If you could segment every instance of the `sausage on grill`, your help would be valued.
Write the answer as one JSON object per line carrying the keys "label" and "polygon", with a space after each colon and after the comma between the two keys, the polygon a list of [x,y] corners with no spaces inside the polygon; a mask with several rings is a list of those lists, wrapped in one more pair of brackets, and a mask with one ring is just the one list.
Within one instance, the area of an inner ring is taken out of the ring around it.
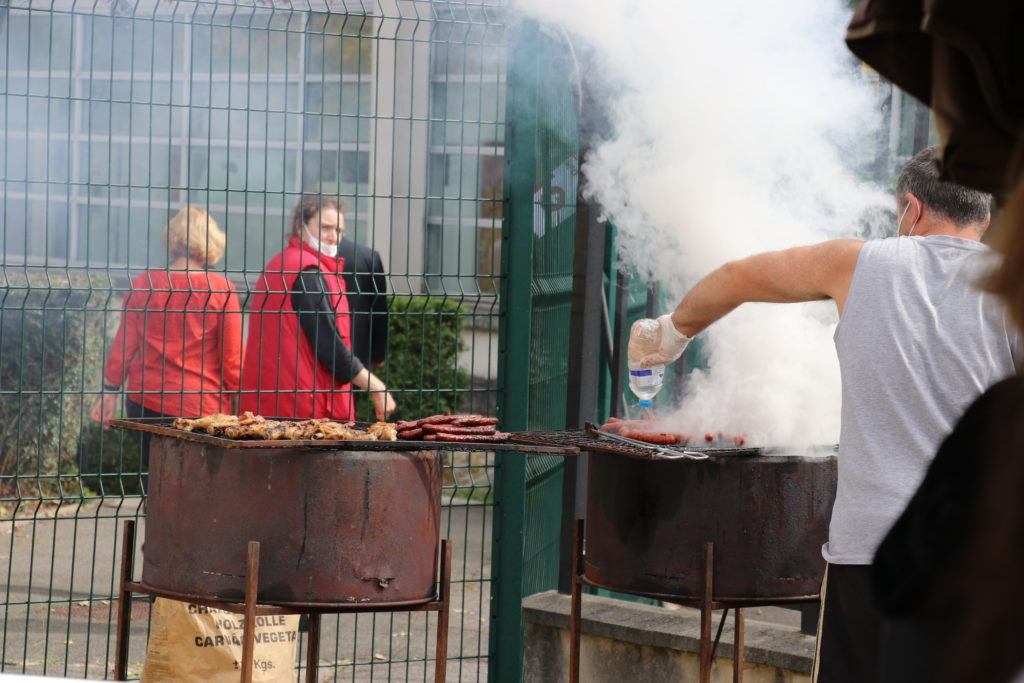
{"label": "sausage on grill", "polygon": [[494,434],[496,430],[493,426],[459,426],[451,424],[427,424],[423,426],[423,431],[427,433],[442,433],[440,432],[455,434],[478,434],[487,435]]}
{"label": "sausage on grill", "polygon": [[[504,441],[510,439],[510,433],[498,432],[488,435],[466,434],[456,434],[441,432],[431,435],[424,436],[424,439],[451,442],[482,442],[484,443]],[[429,439],[432,435],[436,439]]]}
{"label": "sausage on grill", "polygon": [[620,432],[621,436],[643,442],[659,445],[670,445],[679,442],[679,435],[667,433],[644,432],[624,430]]}
{"label": "sausage on grill", "polygon": [[428,424],[442,424],[454,422],[456,420],[461,416],[443,415],[435,415],[423,418],[422,418],[416,423],[419,428]]}
{"label": "sausage on grill", "polygon": [[497,425],[499,419],[492,417],[488,417],[476,415],[472,415],[468,416],[461,416],[451,424],[458,426],[468,427],[475,426],[492,426]]}

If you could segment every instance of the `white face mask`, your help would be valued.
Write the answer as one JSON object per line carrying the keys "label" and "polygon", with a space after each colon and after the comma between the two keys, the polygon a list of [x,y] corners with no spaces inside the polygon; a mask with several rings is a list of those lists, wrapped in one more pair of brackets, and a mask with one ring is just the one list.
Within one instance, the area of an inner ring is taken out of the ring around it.
{"label": "white face mask", "polygon": [[338,244],[328,244],[322,242],[310,232],[308,228],[303,223],[303,237],[305,242],[322,254],[333,258],[337,256]]}
{"label": "white face mask", "polygon": [[[906,206],[898,221],[897,228],[897,236],[900,236],[901,229],[903,220],[908,212],[911,205],[910,201],[908,201]],[[916,227],[916,221],[906,236],[911,236],[913,232]]]}

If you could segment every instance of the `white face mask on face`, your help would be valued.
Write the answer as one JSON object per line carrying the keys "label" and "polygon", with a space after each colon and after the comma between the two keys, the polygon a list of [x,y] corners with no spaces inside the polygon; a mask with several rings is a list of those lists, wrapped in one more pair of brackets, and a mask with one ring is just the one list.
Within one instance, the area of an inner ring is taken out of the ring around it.
{"label": "white face mask on face", "polygon": [[303,238],[306,243],[322,254],[333,258],[337,256],[338,244],[329,244],[321,242],[318,238],[313,235],[304,223],[303,226]]}

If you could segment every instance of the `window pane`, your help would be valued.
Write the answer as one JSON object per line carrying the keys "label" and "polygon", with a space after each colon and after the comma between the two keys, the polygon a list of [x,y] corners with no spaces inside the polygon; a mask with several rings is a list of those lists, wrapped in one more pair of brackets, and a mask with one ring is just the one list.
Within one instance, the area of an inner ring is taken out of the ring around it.
{"label": "window pane", "polygon": [[341,151],[341,179],[343,183],[369,183],[369,176],[370,156],[368,152],[356,151]]}

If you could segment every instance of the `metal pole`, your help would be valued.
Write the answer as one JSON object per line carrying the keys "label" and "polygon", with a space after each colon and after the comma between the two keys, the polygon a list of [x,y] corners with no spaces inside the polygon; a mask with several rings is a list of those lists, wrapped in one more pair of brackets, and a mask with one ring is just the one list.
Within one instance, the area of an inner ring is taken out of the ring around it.
{"label": "metal pole", "polygon": [[703,567],[704,571],[703,592],[700,610],[701,614],[699,668],[699,683],[711,683],[712,654],[711,647],[711,637],[713,613],[712,603],[713,599],[713,579],[714,543],[706,542],[703,547]]}
{"label": "metal pole", "polygon": [[661,305],[661,296],[660,283],[653,281],[648,281],[648,287],[645,314],[647,318],[654,318],[662,314]]}
{"label": "metal pole", "polygon": [[436,650],[435,655],[435,683],[445,683],[447,672],[447,657],[450,605],[451,562],[452,554],[452,548],[449,540],[445,538],[442,542],[441,557],[441,566],[439,574],[438,603],[439,601]]}
{"label": "metal pole", "polygon": [[569,679],[570,683],[579,683],[581,636],[582,573],[584,528],[585,524],[584,519],[576,519],[575,524],[575,535],[573,549],[573,566],[570,620],[570,664]]}
{"label": "metal pole", "polygon": [[744,649],[745,631],[745,617],[743,608],[736,608],[734,616],[735,631],[734,636],[734,672],[733,679],[734,683],[743,683],[743,667],[745,655]]}
{"label": "metal pole", "polygon": [[[511,34],[507,85],[505,195],[507,199],[502,232],[502,271],[499,324],[499,416],[504,430],[527,430],[530,387],[529,371],[532,328],[532,307],[533,191],[535,179],[535,149],[538,132],[538,63],[526,37],[537,33],[535,23],[526,21]],[[523,628],[521,616],[525,506],[526,460],[521,454],[501,453],[496,455],[495,514],[492,538],[492,572],[488,680],[492,683],[520,683],[523,675]]]}
{"label": "metal pole", "polygon": [[255,637],[256,619],[258,592],[260,543],[256,541],[249,541],[247,548],[247,568],[245,596],[243,642],[241,669],[241,683],[251,683],[253,679],[253,672]]}
{"label": "metal pole", "polygon": [[[599,380],[603,309],[604,224],[597,222],[597,208],[592,206],[580,194],[585,183],[585,174],[581,169],[577,200],[573,288],[568,367],[567,410],[566,414],[567,428],[582,428],[585,422],[596,421]],[[572,589],[572,541],[575,519],[585,517],[587,459],[582,454],[578,458],[566,458],[563,482],[562,525],[559,588],[562,593],[569,593]],[[581,149],[581,168],[585,158],[585,151]]]}
{"label": "metal pole", "polygon": [[319,644],[320,636],[321,614],[317,612],[309,613],[308,619],[307,642],[306,683],[317,683],[318,679]]}
{"label": "metal pole", "polygon": [[613,337],[615,341],[611,356],[611,392],[613,404],[612,414],[621,417],[627,417],[626,401],[624,397],[621,367],[623,362],[623,358],[628,342],[628,335],[626,323],[628,316],[628,298],[629,276],[623,269],[620,262],[617,272],[615,290],[615,309]]}
{"label": "metal pole", "polygon": [[135,533],[135,520],[125,520],[123,524],[121,570],[117,617],[116,635],[115,680],[127,681],[127,663],[129,644],[132,594],[126,589],[126,584],[132,580]]}
{"label": "metal pole", "polygon": [[[599,375],[601,371],[601,341],[604,334],[603,320],[605,315],[604,268],[607,225],[599,220],[599,208],[583,196],[586,185],[586,164],[589,154],[589,143],[604,129],[602,111],[581,76],[577,107],[577,132],[579,143],[579,167],[576,202],[572,299],[568,365],[566,427],[578,429],[597,418]],[[564,472],[559,577],[559,591],[566,594],[572,592],[572,577],[574,520],[585,518],[587,456],[582,453],[579,457],[566,459]]]}

